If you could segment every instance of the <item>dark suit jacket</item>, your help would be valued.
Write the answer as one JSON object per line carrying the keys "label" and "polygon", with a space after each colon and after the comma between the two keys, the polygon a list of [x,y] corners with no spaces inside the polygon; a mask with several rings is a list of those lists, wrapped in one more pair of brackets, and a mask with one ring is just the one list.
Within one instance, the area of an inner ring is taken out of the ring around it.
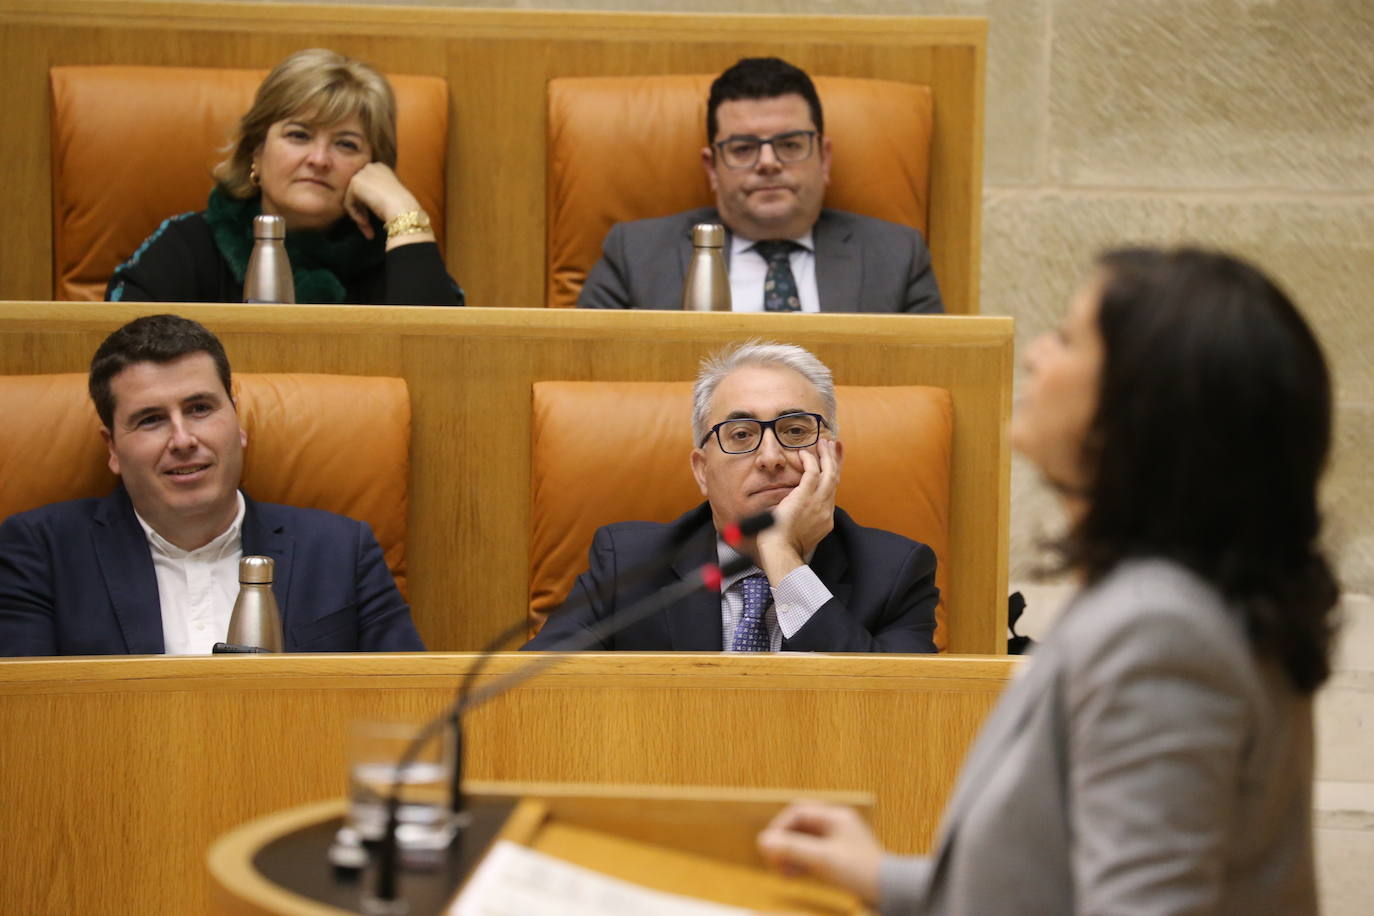
{"label": "dark suit jacket", "polygon": [[[857,525],[846,513],[836,508],[834,530],[818,544],[810,566],[834,596],[782,647],[786,651],[861,652],[934,652],[934,612],[939,597],[935,582],[936,559],[929,547],[895,534]],[[703,564],[716,562],[716,535],[708,504],[703,504],[672,523],[626,522],[599,528],[590,551],[590,569],[579,577],[569,597],[525,649],[555,649],[560,641],[690,575]],[[590,648],[649,651],[723,651],[723,637],[720,595],[704,590],[666,610],[629,627]],[[668,558],[680,543],[675,560],[666,568],[654,568],[655,558]],[[646,564],[653,570],[649,575],[637,575]]]}
{"label": "dark suit jacket", "polygon": [[[59,503],[12,516],[0,525],[0,656],[159,654],[164,652],[160,604],[151,552],[125,489],[120,485],[108,497]],[[247,497],[241,537],[244,554],[270,556],[276,561],[273,590],[282,615],[285,651],[410,651],[424,648],[370,528],[364,523],[322,511],[256,503]]]}
{"label": "dark suit jacket", "polygon": [[[925,242],[917,231],[905,226],[845,212],[823,209],[813,230],[820,309],[825,312],[891,312],[940,313],[944,311]],[[578,307],[678,309],[692,249],[691,227],[698,222],[722,222],[715,208],[704,208],[659,218],[620,223],[612,227],[603,246],[603,256],[590,271],[577,303]]]}

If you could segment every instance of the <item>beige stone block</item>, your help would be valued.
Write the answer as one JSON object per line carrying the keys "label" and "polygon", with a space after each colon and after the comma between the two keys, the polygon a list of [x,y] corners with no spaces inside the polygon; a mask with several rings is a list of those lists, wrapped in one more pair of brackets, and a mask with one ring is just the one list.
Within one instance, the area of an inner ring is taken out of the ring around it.
{"label": "beige stone block", "polygon": [[1094,256],[1105,248],[1148,242],[1169,244],[1183,239],[1188,207],[1174,199],[1133,195],[1104,196],[987,189],[983,211],[982,314],[1013,316],[1016,320],[1016,340],[1018,356],[1035,336],[1056,327],[1076,286],[1086,274]]}
{"label": "beige stone block", "polygon": [[1366,782],[1374,778],[1370,764],[1374,759],[1374,671],[1337,671],[1318,694],[1315,703],[1315,714],[1317,749],[1317,778],[1324,780]]}
{"label": "beige stone block", "polygon": [[1314,783],[1313,790],[1314,824],[1318,827],[1328,827],[1374,831],[1374,782],[1342,782],[1317,779]]}
{"label": "beige stone block", "polygon": [[1152,0],[1054,0],[1051,39],[1051,172],[1058,183],[1077,186],[1147,188],[1211,188],[1366,189],[1374,187],[1374,73],[1369,59],[1374,43],[1374,5],[1364,0]]}
{"label": "beige stone block", "polygon": [[1186,238],[1229,250],[1252,260],[1284,286],[1314,328],[1327,353],[1340,400],[1348,402],[1374,402],[1374,259],[1374,202],[1346,202],[1325,199],[1271,200],[1241,198],[1230,201],[1199,201],[1189,205],[1183,232]]}
{"label": "beige stone block", "polygon": [[1315,831],[1316,860],[1320,905],[1320,911],[1326,916],[1367,916],[1374,908],[1374,869],[1369,868],[1374,859],[1374,831],[1327,828],[1320,828]]}
{"label": "beige stone block", "polygon": [[[1336,670],[1374,672],[1374,597],[1347,591],[1341,602],[1342,623],[1333,666]],[[1370,769],[1371,789],[1374,790],[1374,760],[1370,760]],[[1371,796],[1370,811],[1374,813],[1374,796]]]}
{"label": "beige stone block", "polygon": [[[1344,406],[1337,409],[1332,460],[1323,486],[1322,499],[1325,515],[1324,540],[1343,586],[1349,592],[1367,594],[1374,593],[1374,405]],[[1352,603],[1348,614],[1358,622],[1358,631],[1374,638],[1374,627],[1369,624],[1369,607]],[[1362,658],[1374,660],[1374,646],[1369,646]],[[1374,661],[1367,668],[1374,672]],[[1374,756],[1370,766],[1374,770]]]}

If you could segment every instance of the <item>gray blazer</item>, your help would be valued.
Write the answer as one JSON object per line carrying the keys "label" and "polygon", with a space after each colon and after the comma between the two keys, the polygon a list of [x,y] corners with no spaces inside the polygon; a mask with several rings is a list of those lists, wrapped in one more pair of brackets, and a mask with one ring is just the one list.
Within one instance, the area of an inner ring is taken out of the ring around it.
{"label": "gray blazer", "polygon": [[1146,559],[1125,564],[1074,600],[990,716],[968,755],[930,858],[885,858],[881,872],[882,914],[1145,914],[1316,914],[1310,815],[1313,764],[1310,698],[1297,695],[1277,668],[1256,662],[1240,624],[1206,583],[1171,562]]}
{"label": "gray blazer", "polygon": [[[944,311],[925,242],[918,231],[902,225],[840,211],[822,210],[813,230],[816,259],[816,277],[821,310],[827,312],[909,312],[940,313]],[[698,222],[721,222],[718,212],[710,207],[664,217],[621,223],[613,226],[603,245],[603,255],[589,273],[576,305],[583,308],[680,309],[682,291],[692,251],[691,228]]]}

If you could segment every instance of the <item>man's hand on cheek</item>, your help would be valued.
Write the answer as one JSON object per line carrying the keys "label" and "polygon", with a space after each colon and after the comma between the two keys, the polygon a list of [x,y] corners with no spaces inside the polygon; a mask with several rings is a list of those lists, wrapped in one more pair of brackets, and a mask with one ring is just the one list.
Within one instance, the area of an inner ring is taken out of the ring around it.
{"label": "man's hand on cheek", "polygon": [[776,585],[791,571],[806,562],[806,558],[833,528],[835,493],[839,477],[839,457],[834,441],[822,437],[818,442],[814,453],[809,449],[798,452],[804,469],[800,483],[773,509],[774,526],[760,533],[756,541],[755,556],[760,567],[767,574],[771,584]]}

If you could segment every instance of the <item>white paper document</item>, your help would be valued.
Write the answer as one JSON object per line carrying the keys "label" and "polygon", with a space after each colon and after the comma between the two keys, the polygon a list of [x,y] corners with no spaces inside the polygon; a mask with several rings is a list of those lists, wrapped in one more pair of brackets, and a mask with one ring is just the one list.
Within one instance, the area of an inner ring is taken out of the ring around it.
{"label": "white paper document", "polygon": [[450,909],[449,916],[631,916],[750,916],[752,911],[653,890],[557,859],[513,842],[503,840],[492,847]]}

